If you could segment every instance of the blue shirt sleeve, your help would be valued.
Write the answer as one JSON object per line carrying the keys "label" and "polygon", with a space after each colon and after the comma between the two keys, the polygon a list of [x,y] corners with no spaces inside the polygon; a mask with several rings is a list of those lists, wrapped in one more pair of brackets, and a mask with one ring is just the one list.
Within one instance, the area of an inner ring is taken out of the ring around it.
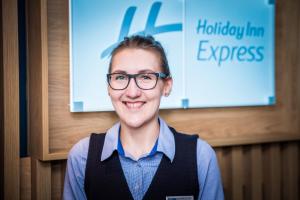
{"label": "blue shirt sleeve", "polygon": [[215,152],[209,144],[199,138],[197,142],[197,162],[198,174],[198,178],[200,193],[198,199],[199,200],[223,200],[224,198],[221,176],[216,156]]}
{"label": "blue shirt sleeve", "polygon": [[63,199],[66,200],[85,200],[86,198],[84,187],[85,169],[89,143],[89,137],[88,137],[81,140],[76,144],[73,146],[69,153],[68,157],[64,184]]}

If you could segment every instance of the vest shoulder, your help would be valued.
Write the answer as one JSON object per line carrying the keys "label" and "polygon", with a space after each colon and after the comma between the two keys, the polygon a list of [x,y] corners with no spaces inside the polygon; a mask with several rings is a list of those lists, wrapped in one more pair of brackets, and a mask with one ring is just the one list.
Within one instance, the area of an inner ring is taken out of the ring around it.
{"label": "vest shoulder", "polygon": [[84,138],[83,138],[73,145],[73,146],[70,150],[68,154],[68,159],[86,159],[87,157],[89,147],[91,138],[98,138],[96,139],[104,138],[106,134],[104,133],[92,133],[91,135]]}
{"label": "vest shoulder", "polygon": [[180,138],[189,139],[193,140],[194,139],[198,139],[198,135],[196,134],[191,134],[180,132],[179,132],[172,127],[169,127],[172,132],[173,132],[174,136]]}
{"label": "vest shoulder", "polygon": [[107,133],[91,133],[90,137],[93,138],[91,137],[100,138],[105,138],[106,134]]}

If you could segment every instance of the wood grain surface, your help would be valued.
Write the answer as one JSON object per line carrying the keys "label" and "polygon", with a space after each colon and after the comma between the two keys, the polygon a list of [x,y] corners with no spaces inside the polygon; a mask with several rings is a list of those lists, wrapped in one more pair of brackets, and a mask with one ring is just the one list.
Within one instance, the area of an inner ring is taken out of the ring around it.
{"label": "wood grain surface", "polygon": [[[170,125],[183,132],[190,133],[196,133],[215,147],[221,171],[226,199],[286,199],[290,200],[299,199],[300,178],[299,174],[300,150],[300,55],[300,1],[296,0],[276,0],[275,49],[276,91],[276,106],[262,106],[244,107],[161,110],[160,114]],[[22,172],[23,181],[32,183],[31,195],[24,195],[25,199],[29,196],[39,199],[61,199],[66,162],[65,160],[69,150],[78,140],[87,136],[92,132],[104,132],[118,120],[114,112],[103,112],[71,113],[69,107],[69,94],[70,90],[69,71],[69,45],[68,14],[68,0],[32,0],[27,2],[27,21],[29,84],[30,141],[32,161],[31,165],[24,161],[26,167],[21,170],[30,170],[30,181],[28,177],[28,172]],[[24,187],[21,191],[22,196],[29,189]],[[42,162],[41,160],[51,160],[51,162]]]}
{"label": "wood grain surface", "polygon": [[[161,110],[160,114],[170,125],[181,131],[188,133],[197,133],[202,138],[206,140],[213,146],[218,146],[248,144],[288,140],[297,140],[300,138],[299,125],[299,87],[300,83],[299,78],[300,71],[298,54],[299,50],[299,38],[297,34],[299,29],[299,2],[294,0],[284,1],[284,3],[280,1],[276,2],[276,47],[275,51],[276,75],[276,106],[270,106],[215,108]],[[69,79],[69,56],[68,1],[53,0],[47,2],[47,8],[43,11],[47,13],[47,18],[48,50],[48,66],[46,66],[48,71],[48,101],[49,105],[48,114],[49,129],[43,132],[43,136],[49,138],[47,142],[49,146],[49,154],[55,155],[50,159],[61,159],[65,158],[68,151],[77,141],[93,132],[104,132],[117,121],[117,117],[114,112],[103,112],[71,113],[69,106],[70,80]]]}
{"label": "wood grain surface", "polygon": [[[33,0],[29,4],[29,27],[28,31],[29,69],[30,127],[31,141],[35,144],[32,148],[32,155],[43,160],[50,160],[65,159],[70,148],[78,141],[94,132],[104,132],[118,120],[115,112],[99,112],[71,113],[69,106],[70,83],[69,52],[68,0]],[[300,14],[299,13],[299,2],[294,0],[276,2],[275,60],[276,76],[276,106],[268,106],[238,107],[223,108],[179,109],[161,110],[160,114],[170,125],[183,132],[197,134],[214,146],[224,146],[295,140],[300,140],[299,89],[300,82],[299,77],[300,73],[299,60],[299,39],[298,35]]]}
{"label": "wood grain surface", "polygon": [[1,14],[0,18],[1,32],[0,37],[1,35],[0,43],[1,47],[0,74],[0,108],[0,155],[1,153],[0,160],[0,199],[19,199],[20,195],[19,189],[20,185],[19,176],[20,178],[19,151],[19,95],[19,60],[18,37],[18,7],[17,0],[2,0],[0,6]]}

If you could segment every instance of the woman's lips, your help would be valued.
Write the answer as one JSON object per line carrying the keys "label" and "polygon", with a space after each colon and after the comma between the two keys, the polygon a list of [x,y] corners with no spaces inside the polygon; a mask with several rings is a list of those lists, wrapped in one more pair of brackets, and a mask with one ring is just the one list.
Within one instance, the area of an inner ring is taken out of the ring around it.
{"label": "woman's lips", "polygon": [[138,109],[142,107],[145,103],[146,102],[141,101],[131,102],[127,101],[123,101],[123,102],[128,109]]}

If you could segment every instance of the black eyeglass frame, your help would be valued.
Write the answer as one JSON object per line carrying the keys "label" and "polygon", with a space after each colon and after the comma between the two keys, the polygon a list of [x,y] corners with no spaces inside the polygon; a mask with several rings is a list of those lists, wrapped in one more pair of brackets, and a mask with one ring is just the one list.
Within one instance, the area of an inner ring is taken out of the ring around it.
{"label": "black eyeglass frame", "polygon": [[[110,87],[114,90],[125,90],[128,86],[131,80],[131,78],[133,78],[137,87],[140,89],[145,90],[150,90],[155,88],[157,84],[158,80],[158,78],[165,79],[170,77],[171,76],[164,74],[166,73],[158,72],[151,72],[149,73],[144,73],[134,74],[118,73],[110,73],[106,75],[107,77],[107,81]],[[156,80],[155,85],[151,88],[147,89],[141,88],[137,82],[136,77],[140,75],[142,75],[143,74],[152,74],[156,76]],[[113,74],[119,74],[124,75],[128,77],[128,82],[126,86],[122,89],[116,89],[112,87],[110,83],[111,75],[115,75]]]}

